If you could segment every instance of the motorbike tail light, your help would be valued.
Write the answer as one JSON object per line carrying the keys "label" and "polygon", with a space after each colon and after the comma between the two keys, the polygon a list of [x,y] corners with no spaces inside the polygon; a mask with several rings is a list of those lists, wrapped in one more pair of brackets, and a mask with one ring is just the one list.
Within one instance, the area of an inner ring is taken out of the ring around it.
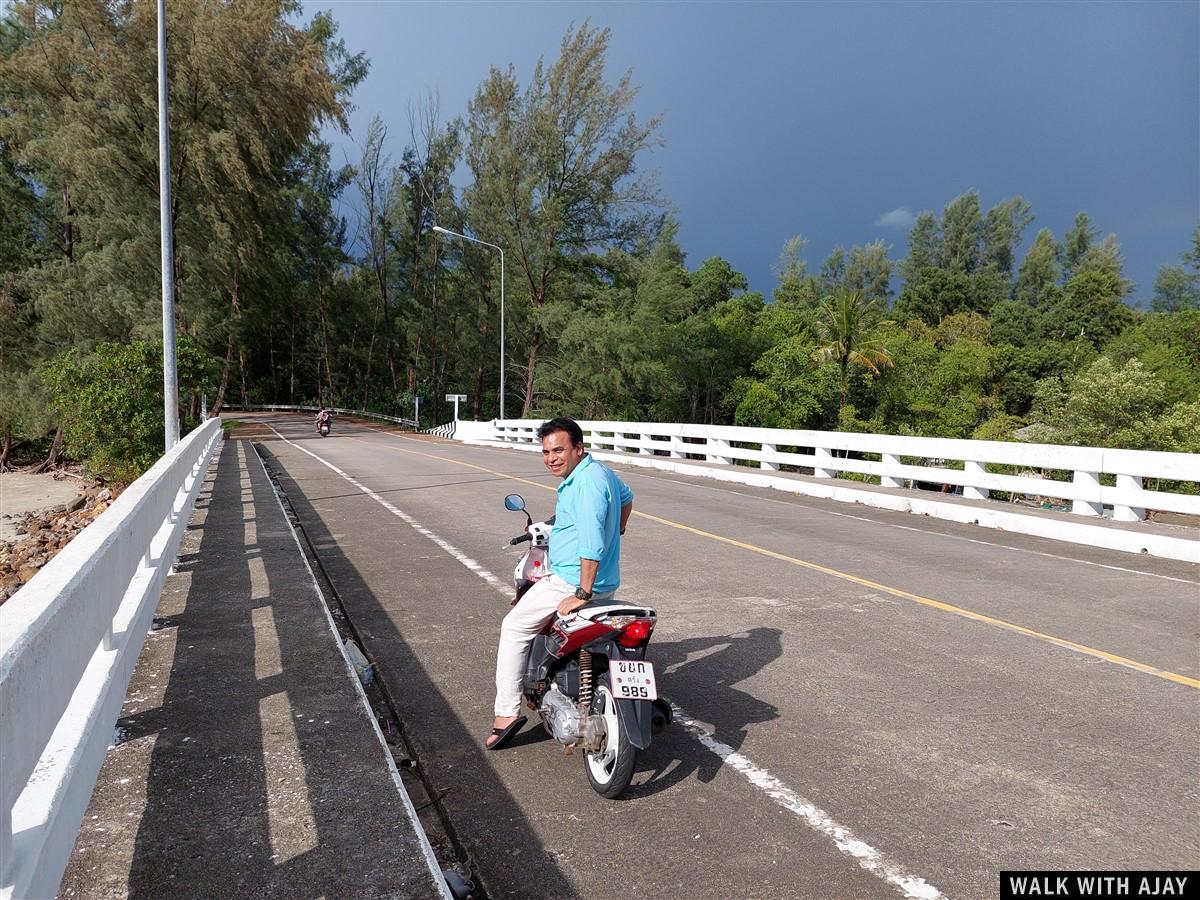
{"label": "motorbike tail light", "polygon": [[650,619],[636,619],[623,628],[618,642],[621,646],[631,648],[639,646],[647,641],[654,627],[654,621]]}

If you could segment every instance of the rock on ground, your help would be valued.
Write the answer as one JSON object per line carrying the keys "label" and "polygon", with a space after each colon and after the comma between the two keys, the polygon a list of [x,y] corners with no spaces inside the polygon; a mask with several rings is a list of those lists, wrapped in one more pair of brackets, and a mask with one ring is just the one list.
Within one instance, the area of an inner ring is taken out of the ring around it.
{"label": "rock on ground", "polygon": [[5,473],[0,484],[3,500],[0,522],[6,527],[0,534],[0,604],[12,596],[81,531],[110,506],[120,492],[120,487],[71,479],[57,480],[49,475],[30,476],[17,473]]}

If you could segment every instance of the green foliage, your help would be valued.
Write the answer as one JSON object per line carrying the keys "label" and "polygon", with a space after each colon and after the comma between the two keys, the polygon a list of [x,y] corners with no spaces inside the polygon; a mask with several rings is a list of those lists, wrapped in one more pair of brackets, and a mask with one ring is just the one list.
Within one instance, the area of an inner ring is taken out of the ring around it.
{"label": "green foliage", "polygon": [[839,419],[844,418],[852,367],[867,370],[878,377],[882,369],[892,365],[892,359],[883,339],[877,332],[881,324],[881,307],[859,293],[841,290],[823,300],[813,323],[813,331],[818,343],[813,357],[821,363],[831,363],[837,366],[839,391]]}
{"label": "green foliage", "polygon": [[1101,356],[1087,368],[1068,380],[1053,378],[1039,384],[1034,411],[1036,418],[1053,429],[1061,442],[1090,446],[1138,449],[1172,449],[1190,444],[1196,436],[1195,404],[1182,403],[1168,408],[1165,385],[1135,358],[1120,367],[1106,356]]}
{"label": "green foliage", "polygon": [[1049,229],[1040,229],[1020,268],[1015,289],[1015,296],[1018,301],[1032,307],[1043,307],[1049,305],[1053,300],[1061,270],[1058,260],[1059,250]]}
{"label": "green foliage", "polygon": [[[218,361],[181,389],[205,383],[217,400],[329,403],[409,415],[418,395],[425,421],[449,416],[445,393],[468,393],[467,415],[487,419],[499,414],[500,284],[504,283],[506,413],[831,428],[1008,440],[1034,426],[1055,440],[1194,449],[1200,376],[1200,227],[1177,265],[1162,268],[1150,314],[1132,308],[1119,245],[1081,212],[1064,236],[1043,228],[1019,259],[1034,211],[1021,196],[985,208],[976,190],[916,217],[901,261],[881,242],[836,249],[810,269],[801,234],[785,242],[767,301],[721,256],[689,264],[643,161],[659,140],[659,121],[633,115],[636,86],[630,73],[611,76],[608,31],[587,24],[567,30],[555,59],[539,61],[523,83],[514,65],[492,68],[461,117],[442,118],[433,93],[411,111],[411,134],[400,142],[376,119],[361,137],[364,153],[355,166],[335,166],[318,133],[325,123],[344,128],[350,91],[366,72],[366,60],[347,52],[328,13],[302,24],[295,3],[170,3],[172,162],[179,332],[193,339],[180,353]],[[133,475],[157,454],[161,436],[157,351],[143,340],[159,332],[153,7],[17,0],[0,34],[0,459],[22,439],[35,445],[64,424],[68,449],[104,472]],[[489,244],[434,234],[435,224]],[[338,209],[358,211],[350,229]]]}
{"label": "green foliage", "polygon": [[[62,353],[49,364],[45,374],[53,405],[64,427],[64,450],[73,458],[84,462],[92,474],[118,481],[133,481],[163,453],[164,433],[162,390],[162,345],[137,340],[129,344],[100,344],[92,354],[82,358],[71,352]],[[180,393],[185,397],[214,389],[215,361],[198,349],[193,341],[185,337],[177,343],[177,374]],[[183,433],[197,424],[185,419]]]}
{"label": "green foliage", "polygon": [[1200,224],[1193,231],[1191,250],[1181,254],[1182,266],[1162,266],[1154,283],[1154,296],[1151,306],[1156,312],[1175,312],[1192,309],[1200,309]]}
{"label": "green foliage", "polygon": [[809,429],[829,426],[836,412],[832,400],[837,389],[836,373],[832,367],[822,366],[815,359],[815,345],[803,336],[792,336],[771,347],[754,365],[754,377],[743,377],[735,380],[726,399],[726,405],[733,410],[733,424],[748,426]]}
{"label": "green foliage", "polygon": [[1067,282],[1061,297],[1048,311],[1042,322],[1043,338],[1064,341],[1080,338],[1088,341],[1097,348],[1102,347],[1132,324],[1135,318],[1133,311],[1122,302],[1128,286],[1119,276],[1110,271],[1097,269],[1081,271]]}
{"label": "green foliage", "polygon": [[980,316],[969,313],[946,318],[935,330],[916,322],[893,332],[887,339],[893,352],[894,366],[884,374],[879,383],[876,416],[909,434],[966,438],[996,411],[996,402],[992,394],[997,352],[987,344],[987,321]]}

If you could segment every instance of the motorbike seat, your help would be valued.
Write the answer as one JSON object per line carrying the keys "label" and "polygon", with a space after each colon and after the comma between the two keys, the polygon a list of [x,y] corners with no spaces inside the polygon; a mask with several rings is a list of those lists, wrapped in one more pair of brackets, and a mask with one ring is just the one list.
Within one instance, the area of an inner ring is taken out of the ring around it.
{"label": "motorbike seat", "polygon": [[600,616],[633,616],[641,618],[656,618],[656,611],[651,608],[622,603],[614,603],[610,602],[586,606],[577,610],[575,614],[580,617],[592,620]]}

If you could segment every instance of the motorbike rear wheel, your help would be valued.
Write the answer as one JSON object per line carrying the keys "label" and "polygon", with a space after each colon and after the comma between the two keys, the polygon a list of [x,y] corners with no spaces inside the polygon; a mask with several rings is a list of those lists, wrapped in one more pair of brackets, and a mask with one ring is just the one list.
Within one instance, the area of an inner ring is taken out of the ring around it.
{"label": "motorbike rear wheel", "polygon": [[631,782],[635,766],[637,751],[630,742],[617,714],[616,703],[612,693],[609,676],[606,672],[599,677],[592,700],[591,714],[604,716],[607,736],[604,748],[597,752],[584,752],[584,767],[591,785],[596,792],[607,799],[616,799],[624,792]]}

